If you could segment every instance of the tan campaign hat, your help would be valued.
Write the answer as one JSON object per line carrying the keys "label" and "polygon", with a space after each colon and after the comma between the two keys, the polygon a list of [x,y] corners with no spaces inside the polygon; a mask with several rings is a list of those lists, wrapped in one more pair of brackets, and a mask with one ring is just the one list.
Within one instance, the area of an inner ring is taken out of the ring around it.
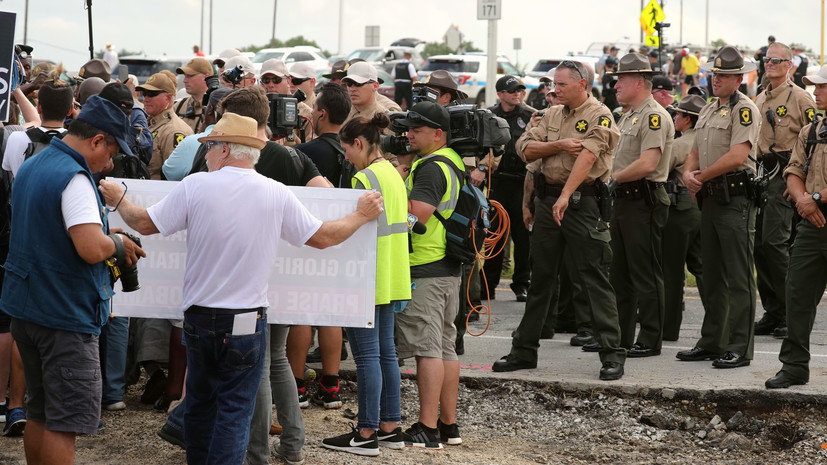
{"label": "tan campaign hat", "polygon": [[82,66],[77,74],[77,78],[81,79],[87,79],[91,77],[96,77],[100,78],[105,82],[109,82],[111,79],[111,69],[108,63],[100,59],[96,58],[89,61]]}
{"label": "tan campaign hat", "polygon": [[689,95],[684,97],[679,104],[675,109],[680,112],[692,115],[698,115],[702,108],[706,105],[706,101],[703,97],[696,95]]}
{"label": "tan campaign hat", "polygon": [[425,86],[445,90],[454,94],[456,99],[464,99],[468,97],[466,93],[459,90],[456,82],[451,74],[444,70],[435,70],[422,81],[415,82],[412,87],[418,87]]}
{"label": "tan campaign hat", "polygon": [[165,92],[174,95],[176,92],[176,86],[165,73],[161,72],[154,74],[142,85],[136,87],[137,90],[158,91]]}
{"label": "tan campaign hat", "polygon": [[741,53],[734,46],[727,46],[722,48],[714,59],[701,66],[702,69],[718,74],[743,74],[755,70],[757,67],[753,62],[745,61]]}
{"label": "tan campaign hat", "polygon": [[329,73],[322,74],[323,77],[330,79],[341,79],[346,76],[348,69],[350,65],[347,60],[338,60],[332,65],[331,72]]}
{"label": "tan campaign hat", "polygon": [[267,74],[272,74],[278,77],[285,78],[289,76],[289,72],[285,64],[281,60],[275,59],[267,59],[262,65],[261,69],[259,73],[259,78]]}
{"label": "tan campaign hat", "polygon": [[199,142],[204,143],[211,141],[234,143],[261,149],[266,145],[266,142],[257,137],[257,122],[252,118],[229,112],[225,112],[209,135],[198,139]]}
{"label": "tan campaign hat", "polygon": [[316,72],[311,66],[303,62],[299,62],[294,64],[290,67],[289,74],[292,77],[303,79],[311,79],[316,77]]}
{"label": "tan campaign hat", "polygon": [[821,67],[819,71],[814,75],[804,76],[802,80],[805,84],[810,85],[823,84],[827,83],[827,65]]}
{"label": "tan campaign hat", "polygon": [[613,72],[606,72],[606,76],[611,76],[623,74],[629,74],[633,73],[642,74],[656,74],[652,69],[648,59],[642,55],[637,53],[630,53],[625,55],[620,59],[617,70]]}
{"label": "tan campaign hat", "polygon": [[175,69],[177,74],[183,74],[190,76],[197,74],[204,74],[208,76],[213,75],[213,68],[209,61],[204,58],[196,57],[184,66]]}

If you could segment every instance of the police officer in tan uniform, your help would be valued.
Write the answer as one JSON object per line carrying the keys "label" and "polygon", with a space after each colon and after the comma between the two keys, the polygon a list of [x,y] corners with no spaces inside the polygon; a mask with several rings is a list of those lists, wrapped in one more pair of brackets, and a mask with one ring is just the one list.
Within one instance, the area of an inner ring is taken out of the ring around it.
{"label": "police officer in tan uniform", "polygon": [[[384,107],[378,100],[378,88],[382,80],[378,78],[376,69],[369,63],[362,61],[350,65],[347,70],[347,75],[341,80],[348,90],[352,102],[351,110],[346,122],[358,115],[371,119],[377,112],[400,111],[402,109],[391,100],[392,106]],[[386,153],[385,158],[392,162],[395,166],[399,166],[398,156]],[[405,155],[406,165],[410,166],[412,156]],[[394,134],[390,128],[385,128],[384,133],[390,135]]]}
{"label": "police officer in tan uniform", "polygon": [[163,163],[170,155],[174,149],[187,135],[193,134],[192,129],[176,115],[173,109],[173,99],[176,87],[171,79],[165,73],[155,73],[144,84],[136,88],[144,96],[144,107],[149,117],[148,124],[153,136],[153,154],[148,165],[148,169],[152,179],[163,179],[162,168]]}
{"label": "police officer in tan uniform", "polygon": [[757,277],[757,287],[765,313],[755,325],[755,335],[772,334],[782,339],[786,334],[785,283],[789,261],[789,244],[793,219],[793,207],[783,194],[787,187],[782,175],[798,135],[802,127],[812,122],[815,114],[814,103],[808,92],[794,84],[790,75],[792,52],[788,46],[779,42],[770,44],[764,57],[765,79],[770,80],[766,90],[758,96],[755,102],[763,119],[760,127],[757,148],[758,158],[769,177],[768,203],[759,209],[756,219],[756,230],[754,254]]}
{"label": "police officer in tan uniform", "polygon": [[578,281],[584,293],[588,294],[590,310],[599,341],[602,345],[600,379],[611,380],[622,378],[626,353],[621,346],[614,292],[609,281],[609,268],[611,261],[610,235],[605,218],[601,217],[596,193],[606,190],[597,186],[610,176],[613,150],[619,139],[610,111],[587,92],[587,70],[581,63],[565,59],[557,68],[555,80],[560,105],[546,110],[539,125],[528,130],[517,140],[517,153],[528,163],[541,158],[540,176],[537,177],[533,233],[531,238],[532,278],[523,318],[513,336],[511,352],[493,364],[493,371],[502,372],[536,368],[540,336],[546,319],[551,298],[557,287],[559,269],[566,250],[576,250],[567,264],[574,280]]}
{"label": "police officer in tan uniform", "polygon": [[750,151],[757,141],[760,116],[757,108],[749,98],[737,90],[745,74],[755,69],[755,64],[745,61],[736,47],[728,46],[721,49],[715,59],[704,65],[704,69],[713,73],[713,92],[716,96],[701,110],[697,124],[695,142],[684,166],[684,180],[690,192],[702,200],[701,237],[705,284],[705,314],[701,332],[701,338],[693,349],[677,352],[677,358],[686,361],[700,361],[713,359],[713,368],[733,368],[749,365],[753,355],[753,328],[756,304],[753,274],[753,245],[756,207],[752,192],[752,182],[756,163],[749,158]]}
{"label": "police officer in tan uniform", "polygon": [[670,206],[662,241],[665,308],[663,331],[663,341],[678,341],[683,312],[685,308],[684,301],[685,268],[694,275],[702,300],[704,293],[704,283],[702,269],[700,234],[701,214],[696,201],[690,195],[683,180],[683,171],[685,162],[694,144],[696,132],[695,127],[700,110],[706,105],[706,99],[696,95],[690,95],[683,98],[675,108],[675,130],[683,135],[674,140],[666,189],[670,199]]}
{"label": "police officer in tan uniform", "polygon": [[174,103],[175,113],[195,132],[199,132],[199,127],[203,119],[203,97],[207,90],[206,78],[213,75],[213,68],[209,61],[204,58],[196,57],[184,66],[176,69],[176,74],[184,74],[184,85],[189,96]]}
{"label": "police officer in tan uniform", "polygon": [[[661,351],[664,310],[664,296],[662,262],[662,236],[668,213],[669,201],[664,185],[668,175],[675,130],[670,115],[652,96],[652,71],[647,58],[637,53],[630,53],[621,58],[617,72],[607,72],[606,76],[617,76],[616,90],[618,102],[627,109],[618,124],[621,137],[614,153],[612,184],[618,183],[614,192],[616,199],[611,230],[614,258],[611,269],[611,279],[616,295],[621,332],[621,345],[628,348],[628,357],[645,357],[659,355]],[[635,342],[637,308],[640,313],[640,331]]]}
{"label": "police officer in tan uniform", "polygon": [[[389,111],[401,111],[401,107],[393,100],[378,92],[376,92],[375,98],[379,105],[385,108]],[[364,63],[366,60],[359,58],[354,58],[348,61],[350,67],[355,64],[360,62]],[[381,78],[377,81],[381,84],[384,82]],[[342,84],[346,85],[343,77]]]}
{"label": "police officer in tan uniform", "polygon": [[[827,212],[827,203],[822,198],[827,195],[827,126],[823,119],[804,127],[799,133],[789,162],[784,172],[790,197],[796,202],[796,207],[802,219],[797,225],[795,238],[791,253],[786,285],[787,335],[781,346],[779,358],[783,365],[781,371],[764,383],[768,389],[786,388],[792,385],[806,384],[809,379],[809,363],[810,359],[809,344],[817,307],[827,286],[827,235],[825,229],[825,216]],[[814,94],[817,107],[822,110],[827,109],[827,65],[815,75],[803,77],[804,83],[815,86]]]}

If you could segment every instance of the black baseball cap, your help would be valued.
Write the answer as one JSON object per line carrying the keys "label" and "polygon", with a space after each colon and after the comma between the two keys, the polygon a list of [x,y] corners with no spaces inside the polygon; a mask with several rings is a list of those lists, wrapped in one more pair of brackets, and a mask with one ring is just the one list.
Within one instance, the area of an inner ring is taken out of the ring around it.
{"label": "black baseball cap", "polygon": [[653,77],[652,82],[653,86],[653,90],[660,90],[673,91],[673,86],[672,82],[670,78],[662,75],[657,75]]}
{"label": "black baseball cap", "polygon": [[496,92],[512,92],[516,90],[521,88],[526,89],[525,85],[521,83],[519,79],[513,76],[509,75],[505,75],[498,80],[496,84]]}
{"label": "black baseball cap", "polygon": [[441,129],[448,132],[450,125],[450,117],[448,111],[442,106],[436,103],[424,101],[415,104],[404,119],[395,120],[397,123],[407,127],[420,127],[425,126],[437,129]]}
{"label": "black baseball cap", "polygon": [[128,143],[130,132],[129,120],[123,111],[115,104],[97,95],[93,95],[86,100],[77,118],[104,132],[109,134],[116,139],[123,153],[129,155],[133,155]]}
{"label": "black baseball cap", "polygon": [[132,93],[123,83],[117,82],[113,82],[104,86],[98,95],[103,98],[117,105],[125,113],[133,108],[134,103]]}

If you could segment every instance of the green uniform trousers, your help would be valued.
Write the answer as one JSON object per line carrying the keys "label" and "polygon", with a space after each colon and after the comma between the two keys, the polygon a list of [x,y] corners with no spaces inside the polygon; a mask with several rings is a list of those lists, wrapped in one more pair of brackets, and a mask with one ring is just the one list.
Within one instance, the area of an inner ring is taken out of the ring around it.
{"label": "green uniform trousers", "polygon": [[809,369],[808,365],[810,360],[809,341],[815,318],[817,306],[822,297],[827,286],[827,228],[818,229],[805,220],[798,223],[796,238],[792,248],[786,286],[787,308],[786,322],[788,329],[787,337],[782,342],[779,359],[783,364],[783,370],[798,378],[809,381]]}
{"label": "green uniform trousers", "polygon": [[756,287],[753,275],[753,252],[756,208],[753,200],[744,195],[732,196],[729,204],[720,206],[714,198],[704,198],[701,219],[701,238],[705,285],[704,301],[705,314],[697,347],[715,353],[733,352],[751,360],[753,356],[754,321],[756,305]]}
{"label": "green uniform trousers", "polygon": [[785,283],[789,261],[789,242],[791,234],[794,211],[792,205],[783,197],[783,193],[786,188],[786,182],[780,173],[769,181],[769,199],[767,204],[757,212],[754,256],[757,275],[757,287],[764,309],[768,316],[780,324],[785,321],[786,313]]}
{"label": "green uniform trousers", "polygon": [[609,281],[609,268],[612,258],[612,252],[609,244],[610,236],[608,231],[598,229],[598,206],[594,196],[583,196],[577,209],[569,207],[566,211],[560,227],[553,219],[552,208],[558,197],[535,198],[535,219],[530,250],[533,266],[531,283],[523,317],[513,336],[511,354],[521,360],[536,361],[540,335],[546,320],[552,295],[557,288],[561,263],[567,250],[572,252],[567,267],[573,280],[577,282],[586,298],[594,328],[603,347],[600,356],[601,362],[610,361],[624,364],[626,356],[625,350],[619,346],[619,331],[614,291]]}
{"label": "green uniform trousers", "polygon": [[614,256],[611,268],[611,282],[616,294],[618,312],[621,331],[621,345],[630,349],[635,341],[635,332],[638,309],[640,314],[640,330],[636,342],[651,348],[660,349],[662,345],[662,336],[664,312],[664,289],[662,263],[662,234],[668,215],[669,200],[664,188],[660,187],[653,191],[653,200],[651,208],[646,200],[622,198],[616,200],[614,213],[611,226],[611,245]]}
{"label": "green uniform trousers", "polygon": [[[575,331],[593,334],[590,310],[588,304],[588,300],[581,291],[577,282],[572,278],[572,274],[569,270],[568,264],[574,251],[566,252],[560,267],[558,287],[552,298],[549,308],[549,320],[554,331],[565,332]],[[549,321],[547,321],[544,335],[549,327]],[[562,327],[567,331],[558,331]]]}
{"label": "green uniform trousers", "polygon": [[684,288],[687,268],[695,277],[699,293],[703,296],[703,283],[700,234],[701,214],[696,202],[689,195],[678,193],[676,205],[670,206],[667,222],[663,232],[663,271],[665,302],[665,310],[663,330],[663,340],[678,341],[682,318],[682,314],[685,309],[684,296]]}

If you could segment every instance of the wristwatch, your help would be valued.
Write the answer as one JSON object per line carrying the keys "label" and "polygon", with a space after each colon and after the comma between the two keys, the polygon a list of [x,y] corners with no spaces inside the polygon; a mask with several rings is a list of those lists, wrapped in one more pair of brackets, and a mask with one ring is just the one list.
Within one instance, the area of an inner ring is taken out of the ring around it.
{"label": "wristwatch", "polygon": [[820,205],[821,203],[821,199],[822,197],[819,191],[817,191],[812,194],[812,198],[815,202],[815,203]]}
{"label": "wristwatch", "polygon": [[487,172],[488,168],[488,166],[486,165],[479,165],[478,168],[480,171],[484,173]]}

